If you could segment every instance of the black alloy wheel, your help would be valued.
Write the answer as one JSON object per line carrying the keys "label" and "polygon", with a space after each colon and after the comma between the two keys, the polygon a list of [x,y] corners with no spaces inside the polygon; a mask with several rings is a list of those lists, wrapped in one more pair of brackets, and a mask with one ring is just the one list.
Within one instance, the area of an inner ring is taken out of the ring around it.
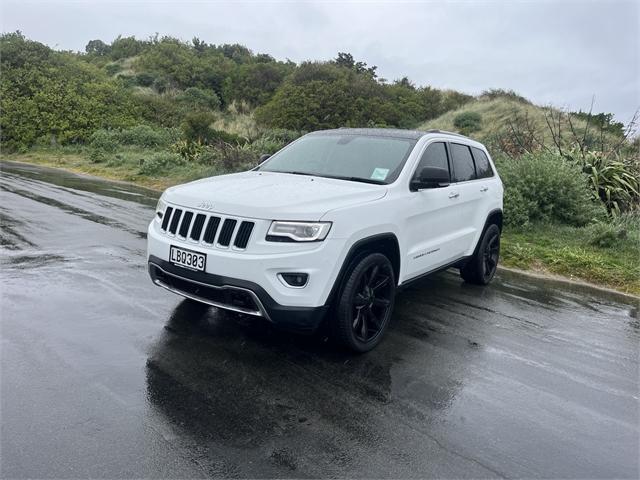
{"label": "black alloy wheel", "polygon": [[500,236],[498,232],[492,234],[486,243],[483,254],[483,260],[484,264],[483,273],[483,279],[487,284],[492,279],[496,271],[498,263],[500,247]]}
{"label": "black alloy wheel", "polygon": [[460,273],[465,282],[480,285],[487,285],[493,278],[496,272],[499,260],[500,246],[500,229],[496,224],[491,224],[486,228],[474,253],[465,266],[461,268]]}
{"label": "black alloy wheel", "polygon": [[396,282],[392,264],[384,254],[374,253],[365,256],[355,263],[342,289],[337,310],[336,331],[338,339],[348,347],[358,352],[365,352],[376,346],[380,341],[387,327],[392,314],[394,303]]}

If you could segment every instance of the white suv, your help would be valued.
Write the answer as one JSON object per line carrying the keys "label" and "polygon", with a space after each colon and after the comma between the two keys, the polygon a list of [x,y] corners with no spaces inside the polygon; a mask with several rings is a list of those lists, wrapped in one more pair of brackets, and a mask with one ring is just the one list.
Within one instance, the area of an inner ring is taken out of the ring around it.
{"label": "white suv", "polygon": [[458,267],[465,282],[486,285],[492,278],[497,267],[502,223],[503,186],[485,146],[464,136],[436,130],[416,131],[381,129],[338,129],[309,133],[271,156],[251,171],[208,178],[167,189],[159,200],[155,217],[148,228],[148,266],[153,283],[184,297],[228,310],[263,317],[276,325],[302,332],[314,332],[326,317],[336,337],[349,348],[363,353],[377,345],[390,322],[396,291],[417,278],[450,267]]}

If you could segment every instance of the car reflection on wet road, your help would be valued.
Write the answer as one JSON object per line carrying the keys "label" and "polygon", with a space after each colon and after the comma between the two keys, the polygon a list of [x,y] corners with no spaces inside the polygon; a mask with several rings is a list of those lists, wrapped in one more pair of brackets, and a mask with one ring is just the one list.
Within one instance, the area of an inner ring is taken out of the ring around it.
{"label": "car reflection on wet road", "polygon": [[456,274],[445,272],[414,285],[400,295],[389,332],[379,348],[360,357],[339,351],[324,335],[307,338],[279,332],[259,320],[241,318],[187,302],[152,285],[146,274],[144,233],[157,195],[147,190],[24,165],[3,163],[0,196],[1,243],[1,473],[2,478],[47,477],[421,477],[490,477],[639,478],[639,361],[640,323],[635,299],[501,271],[489,289],[463,285]]}

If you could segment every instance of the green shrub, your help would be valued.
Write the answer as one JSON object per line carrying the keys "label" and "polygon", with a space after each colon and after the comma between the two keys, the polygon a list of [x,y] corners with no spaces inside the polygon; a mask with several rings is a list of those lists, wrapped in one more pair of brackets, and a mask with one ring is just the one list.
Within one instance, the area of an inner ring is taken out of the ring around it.
{"label": "green shrub", "polygon": [[151,87],[153,84],[155,80],[155,76],[151,73],[147,72],[143,72],[136,75],[135,80],[136,84],[140,86],[147,87]]}
{"label": "green shrub", "polygon": [[253,150],[258,154],[268,153],[270,154],[274,153],[301,136],[303,133],[295,130],[279,129],[270,129],[272,130],[267,130],[257,139],[251,144]]}
{"label": "green shrub", "polygon": [[462,112],[454,117],[453,123],[455,127],[459,129],[462,134],[467,135],[476,131],[480,130],[481,126],[482,118],[480,114],[476,112]]}
{"label": "green shrub", "polygon": [[122,66],[120,64],[116,63],[110,63],[105,66],[105,70],[106,72],[109,76],[113,76],[115,75],[122,70]]}
{"label": "green shrub", "polygon": [[118,130],[109,130],[101,129],[94,132],[90,139],[90,144],[92,148],[102,150],[106,152],[115,152],[120,145],[129,145],[147,148],[152,148],[165,147],[175,142],[179,137],[179,132],[177,129],[152,127],[147,125],[138,125],[130,128]]}
{"label": "green shrub", "polygon": [[172,127],[181,123],[183,117],[183,113],[176,103],[173,98],[167,95],[147,94],[136,94],[134,98],[140,112],[141,117],[140,121],[166,127]]}
{"label": "green shrub", "polygon": [[635,244],[636,248],[640,248],[640,212],[634,211],[609,218],[606,222],[598,222],[587,227],[587,232],[590,245],[605,248],[617,248],[623,241],[628,240]]}
{"label": "green shrub", "polygon": [[193,142],[206,143],[209,138],[213,136],[213,130],[212,125],[216,119],[215,115],[209,112],[192,112],[186,116],[182,124],[182,130],[185,138],[188,140]]}
{"label": "green shrub", "polygon": [[107,160],[108,157],[106,152],[103,150],[99,148],[95,148],[90,150],[89,155],[89,160],[93,163],[101,163]]}
{"label": "green shrub", "polygon": [[233,145],[226,143],[222,143],[218,145],[217,149],[220,155],[218,163],[225,172],[235,172],[249,169],[253,167],[257,164],[257,156],[249,144],[239,145],[240,144]]}
{"label": "green shrub", "polygon": [[544,153],[522,155],[519,159],[501,159],[498,169],[505,187],[504,204],[505,224],[523,226],[533,222],[557,222],[582,227],[594,219],[603,218],[605,214],[604,206],[592,198],[585,177],[579,166],[571,163],[558,156]]}
{"label": "green shrub", "polygon": [[119,144],[117,137],[117,132],[112,130],[101,129],[94,132],[91,136],[89,140],[90,145],[93,150],[99,150],[105,152],[114,152],[118,148]]}
{"label": "green shrub", "polygon": [[167,77],[163,76],[159,76],[154,80],[153,84],[153,88],[159,93],[164,93],[169,89],[171,85],[170,81]]}
{"label": "green shrub", "polygon": [[209,145],[220,143],[241,144],[247,143],[245,139],[237,135],[220,130],[216,130],[212,126],[216,119],[215,115],[209,112],[200,111],[202,112],[194,112],[187,114],[183,123],[182,128],[185,139],[192,142],[196,142]]}
{"label": "green shrub", "polygon": [[602,201],[610,212],[618,214],[630,209],[640,201],[640,181],[637,175],[630,166],[621,161],[609,158],[600,152],[587,151],[582,154],[575,150],[564,154],[567,158],[581,165],[589,180],[589,184],[592,188],[594,195]]}
{"label": "green shrub", "polygon": [[602,248],[612,248],[619,242],[627,237],[627,233],[626,229],[621,228],[614,224],[610,223],[598,222],[588,227],[588,232],[589,244],[595,246]]}
{"label": "green shrub", "polygon": [[208,109],[219,110],[221,102],[215,92],[202,89],[195,87],[191,87],[176,96],[176,100],[183,104],[195,109]]}
{"label": "green shrub", "polygon": [[178,141],[171,145],[171,151],[179,155],[183,159],[187,161],[191,161],[198,160],[202,153],[205,147],[199,142],[195,142],[187,140],[178,140]]}
{"label": "green shrub", "polygon": [[143,175],[161,175],[173,168],[184,164],[183,159],[178,154],[169,152],[161,152],[155,154],[149,158],[143,160],[141,167],[140,165],[139,173]]}
{"label": "green shrub", "polygon": [[514,90],[496,89],[490,89],[482,92],[480,96],[481,98],[485,98],[488,100],[494,100],[499,98],[503,98],[509,100],[518,102],[524,104],[531,104],[531,102],[527,99],[521,95],[517,94]]}
{"label": "green shrub", "polygon": [[165,128],[156,128],[146,125],[138,125],[127,129],[120,130],[117,136],[119,142],[124,145],[134,145],[149,148],[165,147],[176,141],[179,136],[179,132],[177,129]]}

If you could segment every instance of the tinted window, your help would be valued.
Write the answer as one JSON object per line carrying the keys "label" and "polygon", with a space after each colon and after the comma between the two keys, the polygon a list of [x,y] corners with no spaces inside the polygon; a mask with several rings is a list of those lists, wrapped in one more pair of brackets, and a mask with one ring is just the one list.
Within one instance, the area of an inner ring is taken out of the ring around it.
{"label": "tinted window", "polygon": [[472,155],[469,147],[464,145],[452,143],[451,146],[451,150],[454,174],[453,182],[461,182],[475,179],[476,178],[474,165]]}
{"label": "tinted window", "polygon": [[390,183],[395,180],[402,169],[407,158],[415,145],[416,140],[402,138],[347,134],[343,135],[333,134],[310,134],[299,139],[274,155],[259,167],[260,171],[285,172],[293,172],[317,176],[336,177],[382,183]]}
{"label": "tinted window", "polygon": [[494,174],[488,159],[487,155],[481,150],[477,148],[473,147],[472,148],[476,168],[477,178],[488,178],[493,176]]}
{"label": "tinted window", "polygon": [[437,142],[439,143],[433,143],[429,145],[423,154],[416,171],[415,175],[417,176],[424,167],[438,167],[447,170],[449,169],[448,164],[447,153],[445,143]]}

